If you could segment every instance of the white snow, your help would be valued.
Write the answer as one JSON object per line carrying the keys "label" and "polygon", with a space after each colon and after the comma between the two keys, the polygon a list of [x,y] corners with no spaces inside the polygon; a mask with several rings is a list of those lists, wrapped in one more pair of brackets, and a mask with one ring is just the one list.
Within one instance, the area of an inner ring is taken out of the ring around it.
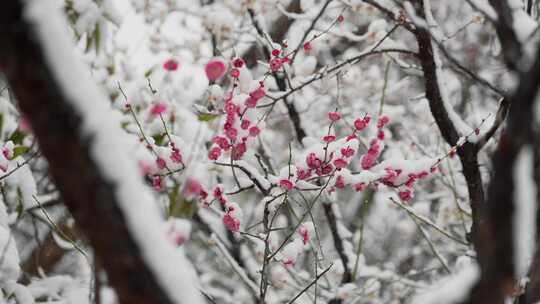
{"label": "white snow", "polygon": [[[478,136],[475,135],[472,128],[464,121],[462,117],[455,112],[450,102],[450,90],[448,86],[449,81],[448,76],[443,73],[441,56],[439,46],[433,41],[431,41],[433,56],[436,68],[436,73],[437,81],[441,97],[445,108],[452,123],[460,135],[461,136],[465,136],[469,135],[469,141],[474,143],[478,140]],[[424,4],[426,19],[428,27],[427,28],[432,36],[439,41],[442,41],[442,37],[444,37],[440,28],[433,16],[431,9],[430,0],[424,0]]]}
{"label": "white snow", "polygon": [[477,264],[471,264],[454,274],[440,281],[434,285],[427,291],[415,297],[411,303],[422,304],[444,304],[459,303],[464,300],[465,300],[468,294],[479,277],[479,270]]}
{"label": "white snow", "polygon": [[6,178],[6,183],[13,187],[17,187],[20,191],[22,202],[24,208],[28,208],[32,207],[36,205],[34,201],[33,196],[37,194],[37,189],[36,182],[28,165],[23,165],[17,169],[18,164],[23,164],[24,160],[22,156],[20,156],[15,159],[11,161],[7,172],[14,171],[11,175]]}
{"label": "white snow", "polygon": [[519,154],[514,167],[513,177],[515,187],[513,195],[513,199],[515,206],[513,217],[514,265],[516,274],[521,276],[526,275],[530,262],[534,252],[536,235],[535,231],[536,223],[536,187],[533,178],[533,170],[534,166],[533,153],[531,147],[526,147]]}
{"label": "white snow", "polygon": [[4,202],[0,198],[0,275],[0,288],[6,283],[13,282],[17,280],[20,274],[19,259],[19,255],[16,247],[15,240],[12,236],[8,223],[8,216]]}
{"label": "white snow", "polygon": [[535,31],[538,25],[536,21],[524,11],[524,5],[522,1],[518,0],[509,0],[509,5],[512,10],[512,14],[513,26],[515,32],[520,42],[525,43],[529,39],[531,34]]}
{"label": "white snow", "polygon": [[128,227],[131,231],[150,269],[174,302],[181,303],[204,303],[201,294],[197,289],[194,271],[189,261],[169,244],[161,228],[163,220],[149,191],[144,185],[133,160],[119,143],[124,135],[119,125],[113,118],[104,94],[92,80],[88,70],[73,53],[73,44],[67,31],[68,26],[57,1],[35,0],[26,2],[26,19],[35,26],[37,38],[43,46],[46,59],[53,71],[55,79],[63,90],[71,103],[83,118],[85,135],[93,138],[92,157],[108,179],[116,185],[116,193],[119,205],[126,219]]}
{"label": "white snow", "polygon": [[497,20],[498,18],[497,14],[493,8],[488,2],[488,0],[469,0],[474,6],[483,13],[490,18],[494,20]]}

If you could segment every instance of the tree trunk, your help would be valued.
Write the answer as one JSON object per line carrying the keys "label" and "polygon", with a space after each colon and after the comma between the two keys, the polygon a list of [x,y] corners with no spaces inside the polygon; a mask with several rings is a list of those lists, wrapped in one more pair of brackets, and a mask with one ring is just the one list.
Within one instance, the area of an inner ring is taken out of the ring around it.
{"label": "tree trunk", "polygon": [[94,139],[82,135],[82,121],[55,79],[52,67],[45,61],[44,47],[37,42],[35,29],[24,18],[24,1],[11,0],[3,3],[0,13],[0,70],[6,75],[10,88],[16,96],[21,111],[29,121],[40,146],[41,151],[48,161],[51,175],[61,193],[64,202],[76,221],[78,227],[87,237],[107,273],[109,282],[115,289],[121,303],[141,304],[162,303],[172,303],[171,299],[157,282],[156,278],[143,258],[141,250],[127,226],[125,217],[119,206],[115,191],[115,185],[108,181],[89,152]]}

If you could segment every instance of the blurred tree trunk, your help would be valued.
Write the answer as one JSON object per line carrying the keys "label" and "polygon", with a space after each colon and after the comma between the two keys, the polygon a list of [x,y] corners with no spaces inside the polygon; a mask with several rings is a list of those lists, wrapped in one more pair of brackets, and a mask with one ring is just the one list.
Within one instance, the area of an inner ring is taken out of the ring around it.
{"label": "blurred tree trunk", "polygon": [[31,25],[23,19],[24,1],[11,0],[4,2],[0,11],[0,69],[5,75],[11,89],[14,93],[21,111],[30,122],[43,154],[49,162],[50,172],[62,196],[64,202],[76,221],[78,228],[86,235],[108,276],[109,282],[116,290],[121,303],[141,304],[162,303],[172,303],[143,258],[141,250],[127,226],[126,220],[118,205],[114,184],[110,183],[105,177],[90,154],[93,139],[81,135],[82,124],[81,119],[56,81],[51,68],[45,60],[43,47],[36,41],[36,34]]}

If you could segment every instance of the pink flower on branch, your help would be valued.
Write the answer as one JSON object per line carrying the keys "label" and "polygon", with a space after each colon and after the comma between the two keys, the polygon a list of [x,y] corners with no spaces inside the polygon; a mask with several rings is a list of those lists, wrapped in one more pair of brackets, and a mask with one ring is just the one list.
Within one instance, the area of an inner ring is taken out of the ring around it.
{"label": "pink flower on branch", "polygon": [[272,72],[276,72],[280,70],[283,64],[283,62],[281,58],[276,58],[278,57],[271,59],[269,63],[270,65],[270,69]]}
{"label": "pink flower on branch", "polygon": [[339,120],[341,117],[339,113],[334,111],[330,111],[332,112],[328,112],[328,116],[330,120],[334,122]]}
{"label": "pink flower on branch", "polygon": [[167,104],[166,104],[163,102],[158,102],[151,107],[150,112],[153,116],[157,116],[161,115],[166,112],[167,108]]}
{"label": "pink flower on branch", "polygon": [[294,188],[294,184],[291,180],[287,179],[281,179],[279,182],[280,187],[288,191],[292,190]]}

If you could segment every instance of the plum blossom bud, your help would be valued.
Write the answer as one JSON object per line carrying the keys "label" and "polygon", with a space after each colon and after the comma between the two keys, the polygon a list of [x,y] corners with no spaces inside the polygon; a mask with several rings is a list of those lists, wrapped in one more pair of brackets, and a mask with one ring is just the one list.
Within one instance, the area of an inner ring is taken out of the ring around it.
{"label": "plum blossom bud", "polygon": [[378,120],[377,124],[377,128],[382,128],[390,121],[388,116],[384,115],[385,116],[381,116]]}
{"label": "plum blossom bud", "polygon": [[294,266],[299,256],[303,249],[303,245],[304,245],[302,240],[297,238],[298,239],[295,239],[284,247],[281,253],[281,261],[283,265],[287,268]]}
{"label": "plum blossom bud", "polygon": [[240,70],[236,68],[233,68],[230,73],[230,76],[234,78],[238,78],[240,75]]}
{"label": "plum blossom bud", "polygon": [[253,137],[256,137],[260,132],[260,130],[258,126],[251,126],[253,127],[249,128],[249,135]]}
{"label": "plum blossom bud", "polygon": [[258,100],[264,97],[265,93],[264,88],[262,87],[260,87],[250,93],[250,96]]}
{"label": "plum blossom bud", "polygon": [[328,143],[332,142],[336,140],[336,136],[334,135],[327,135],[323,137],[323,141],[327,143]]}
{"label": "plum blossom bud", "polygon": [[178,61],[174,59],[168,59],[163,63],[163,67],[166,71],[171,72],[177,70],[179,65]]}
{"label": "plum blossom bud", "polygon": [[226,150],[228,150],[230,147],[230,145],[228,141],[225,137],[219,136],[217,136],[213,138],[213,142],[218,145],[221,149]]}
{"label": "plum blossom bud", "polygon": [[300,236],[301,236],[303,244],[306,245],[308,244],[310,240],[313,236],[315,232],[315,228],[312,222],[310,220],[309,222],[305,222],[301,224],[297,231]]}
{"label": "plum blossom bud", "polygon": [[224,224],[230,231],[235,232],[239,231],[240,223],[240,221],[236,218],[235,218],[229,213],[225,213],[227,214],[224,214],[222,219]]}
{"label": "plum blossom bud", "polygon": [[175,163],[182,163],[182,156],[179,149],[175,146],[173,144],[172,149],[172,151],[170,157],[171,160]]}
{"label": "plum blossom bud", "polygon": [[238,232],[240,227],[242,214],[242,210],[240,208],[236,203],[229,202],[225,204],[226,211],[227,210],[225,214],[223,215],[222,220],[224,224],[227,228],[228,229],[233,232]]}
{"label": "plum blossom bud", "polygon": [[366,170],[372,167],[374,164],[376,160],[377,155],[375,153],[371,153],[369,152],[362,156],[361,163],[361,165],[364,170]]}
{"label": "plum blossom bud", "polygon": [[166,112],[167,108],[167,106],[164,102],[161,102],[157,103],[152,106],[150,111],[153,116],[158,116]]}
{"label": "plum blossom bud", "polygon": [[359,118],[354,121],[354,126],[357,131],[360,131],[366,128],[370,121],[370,117],[368,116],[367,116],[362,119]]}
{"label": "plum blossom bud", "polygon": [[196,180],[192,178],[189,178],[186,182],[186,186],[184,190],[185,192],[185,196],[187,197],[191,197],[200,195],[204,191],[202,185]]}
{"label": "plum blossom bud", "polygon": [[342,158],[336,158],[333,163],[337,170],[339,170],[346,167],[348,164],[346,160]]}
{"label": "plum blossom bud", "polygon": [[218,147],[214,147],[209,151],[208,158],[211,160],[216,160],[220,157],[221,153],[221,149]]}
{"label": "plum blossom bud", "polygon": [[309,168],[314,169],[315,169],[321,166],[322,162],[317,156],[316,154],[312,152],[313,153],[309,153],[306,158],[306,163]]}
{"label": "plum blossom bud", "polygon": [[339,120],[341,117],[339,113],[334,111],[330,111],[332,112],[328,112],[328,116],[330,120],[334,122]]}
{"label": "plum blossom bud", "polygon": [[6,142],[3,147],[2,149],[2,153],[6,160],[10,160],[13,158],[14,154],[14,144],[11,140],[7,142]]}
{"label": "plum blossom bud", "polygon": [[166,162],[163,158],[159,157],[156,160],[156,162],[158,169],[162,170],[166,168]]}
{"label": "plum blossom bud", "polygon": [[340,175],[336,177],[335,185],[334,186],[338,189],[343,189],[345,186],[345,182],[343,176]]}
{"label": "plum blossom bud", "polygon": [[243,59],[241,58],[235,58],[232,63],[235,68],[242,68],[245,63]]}
{"label": "plum blossom bud", "polygon": [[364,183],[358,183],[354,185],[356,191],[359,192],[360,192],[366,189],[367,185]]}
{"label": "plum blossom bud", "polygon": [[308,42],[310,41],[306,42],[303,44],[303,48],[306,53],[310,52],[312,50],[312,46],[310,42]]}
{"label": "plum blossom bud", "polygon": [[352,157],[355,153],[356,151],[350,147],[345,147],[340,150],[341,154],[345,157]]}
{"label": "plum blossom bud", "polygon": [[247,150],[247,146],[246,146],[245,142],[241,142],[234,147],[232,151],[232,155],[233,160],[237,160],[241,159]]}
{"label": "plum blossom bud", "polygon": [[231,140],[234,142],[235,140],[236,142],[238,132],[235,128],[231,127],[225,131],[225,135]]}
{"label": "plum blossom bud", "polygon": [[255,108],[257,105],[257,101],[259,100],[253,97],[254,96],[250,96],[246,98],[245,102],[245,106],[248,108]]}
{"label": "plum blossom bud", "polygon": [[162,184],[162,177],[160,176],[154,176],[152,179],[152,184],[153,188],[157,191],[159,191],[161,190],[163,185]]}
{"label": "plum blossom bud", "polygon": [[398,195],[401,200],[406,201],[406,202],[411,200],[413,196],[413,193],[411,189],[404,189],[406,190],[399,191]]}
{"label": "plum blossom bud", "polygon": [[292,190],[294,188],[294,184],[291,180],[287,179],[281,179],[279,182],[279,186],[284,189],[288,191]]}
{"label": "plum blossom bud", "polygon": [[272,72],[276,72],[279,71],[282,66],[283,63],[281,59],[276,57],[276,58],[271,59],[269,63],[270,64],[270,68]]}
{"label": "plum blossom bud", "polygon": [[311,170],[307,170],[299,168],[296,173],[298,179],[300,180],[304,180],[310,177],[311,175]]}
{"label": "plum blossom bud", "polygon": [[223,60],[219,59],[212,59],[206,64],[204,69],[207,77],[210,81],[214,82],[220,78],[225,74],[227,68],[225,63]]}
{"label": "plum blossom bud", "polygon": [[247,119],[243,119],[241,123],[241,129],[246,130],[249,128],[251,122]]}
{"label": "plum blossom bud", "polygon": [[383,130],[379,130],[377,133],[377,138],[380,140],[384,140],[385,136],[385,134]]}

